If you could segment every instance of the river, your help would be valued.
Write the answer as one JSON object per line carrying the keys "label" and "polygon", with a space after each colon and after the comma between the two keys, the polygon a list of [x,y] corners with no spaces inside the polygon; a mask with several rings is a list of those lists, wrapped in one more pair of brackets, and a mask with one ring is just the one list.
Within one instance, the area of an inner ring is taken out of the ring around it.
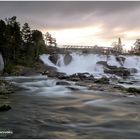
{"label": "river", "polygon": [[[0,128],[2,129],[9,130],[13,132],[13,134],[4,136],[4,138],[32,138],[61,139],[67,138],[71,139],[96,138],[105,138],[109,139],[120,138],[125,139],[136,138],[140,138],[140,97],[132,95],[125,95],[121,93],[111,92],[107,92],[95,90],[89,90],[85,87],[79,86],[75,86],[75,84],[71,82],[71,86],[64,86],[56,85],[57,79],[51,79],[46,76],[35,76],[31,77],[6,77],[5,79],[12,82],[17,86],[22,87],[22,89],[10,95],[8,100],[12,108],[12,109],[6,112],[0,112]],[[67,87],[73,87],[80,90],[71,90]]]}

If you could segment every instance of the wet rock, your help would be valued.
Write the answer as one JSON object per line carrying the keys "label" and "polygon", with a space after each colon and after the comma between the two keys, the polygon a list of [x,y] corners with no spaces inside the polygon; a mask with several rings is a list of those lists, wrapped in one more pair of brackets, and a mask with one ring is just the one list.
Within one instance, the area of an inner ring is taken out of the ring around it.
{"label": "wet rock", "polygon": [[116,66],[112,66],[107,64],[107,61],[99,61],[95,64],[101,65],[108,69],[116,69],[118,67]]}
{"label": "wet rock", "polygon": [[109,69],[117,69],[117,66],[113,66],[109,65],[106,67]]}
{"label": "wet rock", "polygon": [[104,84],[109,84],[109,79],[105,77],[101,77],[103,78],[97,79],[94,81],[95,83]]}
{"label": "wet rock", "polygon": [[123,76],[121,77],[126,76],[130,76],[130,71],[127,69],[123,67],[118,67],[120,68],[109,69],[105,69],[104,71],[105,73],[114,74],[119,76]]}
{"label": "wet rock", "polygon": [[3,104],[5,105],[0,105],[0,112],[7,111],[11,109],[11,106],[9,105]]}
{"label": "wet rock", "polygon": [[99,61],[95,64],[101,65],[107,67],[108,67],[107,61]]}
{"label": "wet rock", "polygon": [[59,55],[57,54],[51,54],[49,57],[49,59],[52,63],[56,65],[59,58]]}
{"label": "wet rock", "polygon": [[118,61],[121,66],[123,66],[124,63],[126,58],[125,58],[122,56],[116,56],[116,60]]}
{"label": "wet rock", "polygon": [[66,53],[64,57],[64,64],[66,65],[70,64],[72,60],[72,56],[68,53]]}
{"label": "wet rock", "polygon": [[71,84],[65,81],[59,81],[55,83],[57,84],[55,85],[69,85]]}
{"label": "wet rock", "polygon": [[75,81],[94,81],[94,76],[89,74],[90,73],[76,73],[68,76],[64,75],[64,74],[59,76],[58,78],[62,80],[66,80]]}
{"label": "wet rock", "polygon": [[73,81],[77,81],[86,80],[84,81],[89,80],[94,80],[94,79],[93,75],[88,75],[87,77],[87,73],[75,73],[77,74],[70,75],[68,79],[72,80]]}

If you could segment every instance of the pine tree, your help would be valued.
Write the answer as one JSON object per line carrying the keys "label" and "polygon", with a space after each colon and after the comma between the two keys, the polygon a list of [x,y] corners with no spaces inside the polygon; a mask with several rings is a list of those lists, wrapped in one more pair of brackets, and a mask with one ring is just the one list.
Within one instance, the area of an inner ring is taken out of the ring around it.
{"label": "pine tree", "polygon": [[25,23],[22,28],[22,38],[25,44],[26,46],[26,44],[30,44],[32,41],[32,35],[31,30],[28,24],[29,23]]}
{"label": "pine tree", "polygon": [[5,32],[7,41],[7,47],[12,51],[9,51],[9,59],[14,59],[12,60],[16,61],[16,55],[18,55],[19,51],[21,46],[22,40],[20,29],[20,24],[16,21],[16,17],[14,16],[11,18],[6,19],[7,24],[6,27],[6,34]]}

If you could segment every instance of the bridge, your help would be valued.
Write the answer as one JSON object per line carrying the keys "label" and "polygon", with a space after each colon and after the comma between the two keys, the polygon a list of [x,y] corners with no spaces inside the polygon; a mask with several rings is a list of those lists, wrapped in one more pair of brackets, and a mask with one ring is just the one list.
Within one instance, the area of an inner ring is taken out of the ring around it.
{"label": "bridge", "polygon": [[62,48],[64,51],[68,51],[73,52],[74,51],[83,52],[96,53],[100,53],[109,54],[114,53],[115,50],[111,47],[106,47],[94,45],[95,46],[91,46],[77,45],[63,45]]}
{"label": "bridge", "polygon": [[76,49],[74,48],[79,49],[91,49],[95,47],[96,46],[90,46],[78,45],[63,45],[62,49],[63,48],[68,49],[72,48],[71,49],[73,48]]}

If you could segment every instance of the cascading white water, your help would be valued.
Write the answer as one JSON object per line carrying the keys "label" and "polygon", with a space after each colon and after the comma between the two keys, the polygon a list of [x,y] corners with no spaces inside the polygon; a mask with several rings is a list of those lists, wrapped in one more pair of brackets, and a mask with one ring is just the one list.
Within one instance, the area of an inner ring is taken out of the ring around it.
{"label": "cascading white water", "polygon": [[[72,58],[72,61],[67,65],[64,64],[64,55],[60,54],[59,57],[58,61],[56,65],[51,62],[48,58],[49,56],[45,54],[41,55],[40,58],[44,63],[50,66],[56,67],[59,72],[63,72],[69,75],[76,73],[83,73],[87,72],[94,75],[95,76],[99,77],[104,75],[108,76],[110,76],[106,74],[105,75],[104,70],[102,65],[98,65],[97,62],[102,61],[106,61],[108,65],[114,66],[121,67],[121,64],[117,61],[115,56],[113,55],[108,55],[90,54],[83,54],[73,53],[71,54]],[[123,56],[125,59],[123,66],[123,67],[128,68],[133,68],[137,69],[137,71],[136,75],[140,75],[140,56]]]}
{"label": "cascading white water", "polygon": [[139,71],[137,72],[140,72],[140,56],[127,56],[125,62],[124,63],[124,67],[129,68],[135,68]]}
{"label": "cascading white water", "polygon": [[4,63],[3,58],[0,52],[0,70],[1,72],[4,68]]}

